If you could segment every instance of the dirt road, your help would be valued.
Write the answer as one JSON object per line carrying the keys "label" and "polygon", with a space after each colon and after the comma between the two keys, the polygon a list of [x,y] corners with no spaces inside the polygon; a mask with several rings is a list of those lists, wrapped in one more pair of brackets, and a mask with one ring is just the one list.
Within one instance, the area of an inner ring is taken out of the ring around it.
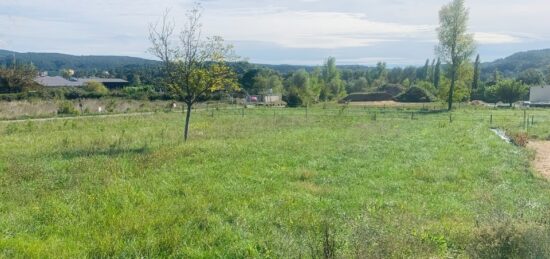
{"label": "dirt road", "polygon": [[528,147],[536,152],[536,157],[534,162],[534,166],[537,171],[544,177],[550,180],[550,141],[533,141],[528,144]]}

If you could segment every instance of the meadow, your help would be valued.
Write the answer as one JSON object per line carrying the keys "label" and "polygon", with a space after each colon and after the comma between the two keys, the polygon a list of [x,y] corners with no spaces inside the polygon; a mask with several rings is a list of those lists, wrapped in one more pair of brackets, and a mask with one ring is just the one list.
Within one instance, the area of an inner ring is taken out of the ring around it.
{"label": "meadow", "polygon": [[140,116],[27,122],[0,122],[0,257],[73,257],[296,258],[366,258],[438,257],[525,258],[545,258],[550,256],[550,182],[538,175],[530,165],[533,155],[529,150],[506,143],[488,129],[495,126],[513,131],[528,131],[532,139],[550,138],[550,112],[543,110],[528,111],[534,120],[526,129],[522,110],[463,109],[451,114],[444,112],[377,108],[241,109],[210,109],[193,113],[189,142],[182,143],[183,117],[181,113],[158,113]]}

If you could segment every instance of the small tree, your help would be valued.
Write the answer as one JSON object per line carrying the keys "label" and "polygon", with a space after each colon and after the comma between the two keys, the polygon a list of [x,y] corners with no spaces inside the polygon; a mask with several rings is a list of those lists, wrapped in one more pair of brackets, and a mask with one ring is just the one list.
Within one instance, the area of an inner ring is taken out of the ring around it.
{"label": "small tree", "polygon": [[478,89],[479,85],[480,73],[480,56],[478,53],[474,66],[474,73],[472,85],[472,92]]}
{"label": "small tree", "polygon": [[438,58],[437,62],[434,69],[434,74],[433,83],[436,89],[437,89],[440,87],[441,75],[441,60]]}
{"label": "small tree", "polygon": [[521,82],[514,80],[507,79],[505,80],[500,80],[495,87],[495,93],[499,100],[510,104],[510,107],[512,107],[513,103],[520,100],[525,96],[528,91],[528,87]]}
{"label": "small tree", "polygon": [[204,40],[202,36],[201,13],[201,7],[197,4],[187,14],[187,22],[176,41],[174,34],[175,24],[169,20],[168,12],[165,13],[160,24],[150,26],[149,39],[152,45],[149,51],[162,61],[164,70],[164,83],[170,92],[186,104],[186,114],[184,132],[184,140],[188,140],[189,124],[193,105],[202,97],[207,97],[212,93],[218,91],[238,88],[235,73],[227,64],[228,59],[235,58],[232,45],[226,45],[221,37],[209,37]]}
{"label": "small tree", "polygon": [[14,61],[10,67],[0,67],[0,92],[6,93],[10,93],[21,92],[31,88],[37,84],[34,81],[34,80],[38,73],[33,65],[27,64],[18,64]]}
{"label": "small tree", "polygon": [[99,82],[95,81],[89,81],[84,84],[84,89],[87,91],[103,95],[106,94],[110,93],[109,92],[108,88],[103,84]]}
{"label": "small tree", "polygon": [[468,61],[473,54],[475,49],[473,35],[468,33],[467,32],[468,26],[469,12],[464,4],[464,0],[454,0],[449,4],[444,6],[439,13],[440,26],[438,29],[438,34],[440,43],[436,50],[439,56],[449,64],[449,70],[451,83],[448,98],[448,109],[452,111],[453,99],[453,95],[455,90],[455,86],[457,78],[457,73],[460,67],[463,63]]}
{"label": "small tree", "polygon": [[323,66],[322,71],[322,76],[324,84],[324,88],[321,91],[321,95],[323,100],[331,100],[340,98],[345,96],[345,87],[344,83],[341,79],[340,71],[337,68],[336,63],[336,59],[333,57],[329,57]]}

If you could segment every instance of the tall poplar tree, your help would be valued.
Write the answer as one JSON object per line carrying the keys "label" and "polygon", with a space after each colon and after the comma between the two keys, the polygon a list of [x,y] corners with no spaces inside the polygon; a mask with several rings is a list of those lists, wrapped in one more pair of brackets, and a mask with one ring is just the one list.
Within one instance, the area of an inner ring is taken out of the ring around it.
{"label": "tall poplar tree", "polygon": [[469,12],[464,3],[464,0],[453,0],[452,2],[442,7],[439,14],[440,25],[437,30],[439,38],[439,45],[436,50],[439,57],[449,64],[448,65],[451,83],[448,96],[448,110],[452,110],[453,102],[453,96],[457,79],[458,71],[462,64],[469,61],[475,50],[473,35],[468,32],[468,28]]}

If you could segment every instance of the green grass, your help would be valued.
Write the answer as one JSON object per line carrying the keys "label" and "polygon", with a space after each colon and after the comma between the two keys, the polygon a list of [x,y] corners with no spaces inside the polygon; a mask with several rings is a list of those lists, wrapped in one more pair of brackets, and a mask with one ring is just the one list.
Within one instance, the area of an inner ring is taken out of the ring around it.
{"label": "green grass", "polygon": [[[530,152],[505,143],[489,130],[489,111],[466,110],[455,113],[455,122],[449,123],[447,113],[419,115],[411,120],[409,113],[378,112],[377,121],[373,117],[374,111],[357,109],[344,111],[316,109],[309,110],[307,120],[303,109],[251,110],[229,110],[198,112],[193,115],[189,143],[181,143],[183,115],[172,113],[123,118],[90,118],[78,120],[0,124],[0,257],[238,257],[318,257],[333,255],[337,257],[418,257],[488,256],[545,257],[550,256],[550,184],[536,175],[530,168]],[[521,125],[514,117],[495,123],[519,129]],[[548,132],[542,122],[533,126],[533,134],[542,136]],[[516,111],[496,111],[508,117]]]}

